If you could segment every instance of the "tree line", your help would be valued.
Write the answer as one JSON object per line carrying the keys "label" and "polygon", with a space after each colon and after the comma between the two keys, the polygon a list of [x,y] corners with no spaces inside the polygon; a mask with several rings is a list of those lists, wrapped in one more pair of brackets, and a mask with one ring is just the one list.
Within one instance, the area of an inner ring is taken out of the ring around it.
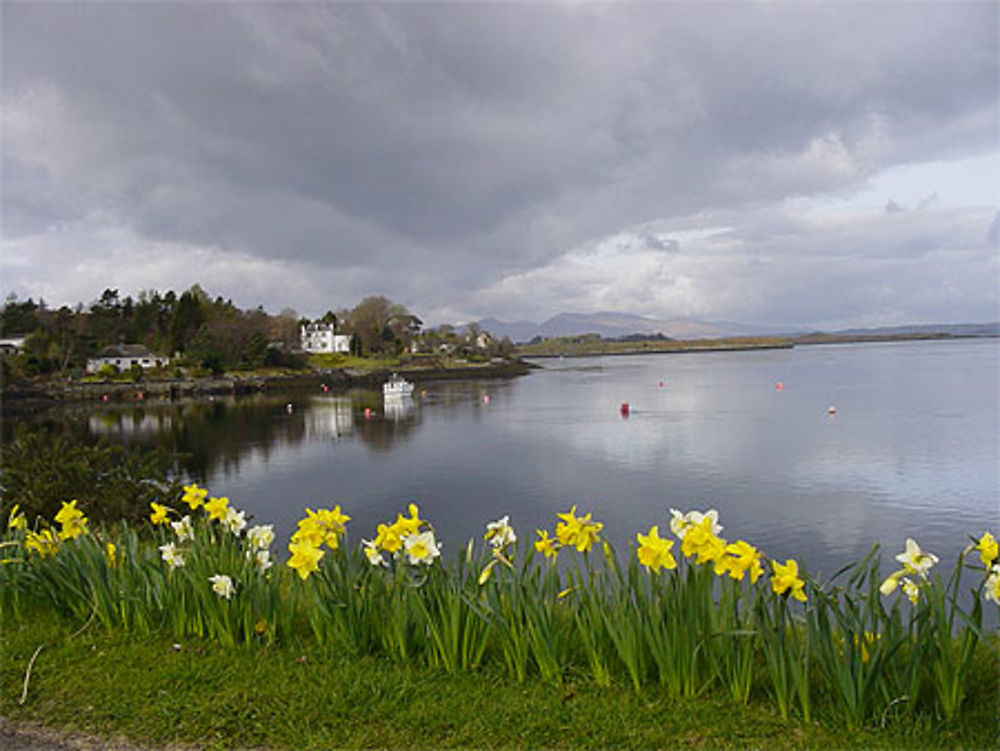
{"label": "tree line", "polygon": [[[142,344],[154,353],[171,357],[171,368],[185,367],[213,373],[269,367],[305,367],[308,361],[300,349],[300,326],[313,322],[288,308],[273,316],[260,307],[244,310],[218,295],[214,298],[197,284],[183,292],[148,290],[122,297],[117,289],[106,289],[92,304],[51,308],[42,300],[21,300],[11,293],[0,310],[0,334],[5,337],[26,336],[23,347],[15,357],[3,357],[4,380],[50,374],[77,375],[84,371],[87,359],[98,355],[106,347],[119,344]],[[367,296],[351,309],[328,310],[317,322],[333,325],[335,332],[350,336],[350,353],[363,357],[397,356],[404,353],[429,352],[476,356],[508,355],[512,349],[509,340],[495,343],[472,323],[461,332],[448,325],[422,332],[422,321],[403,306],[379,295]]]}

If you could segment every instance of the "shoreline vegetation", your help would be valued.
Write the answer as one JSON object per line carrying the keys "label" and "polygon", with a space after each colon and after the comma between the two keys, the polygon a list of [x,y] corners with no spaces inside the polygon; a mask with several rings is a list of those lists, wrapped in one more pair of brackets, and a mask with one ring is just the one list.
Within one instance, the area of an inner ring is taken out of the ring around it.
{"label": "shoreline vegetation", "polygon": [[[150,505],[140,524],[92,525],[77,501],[64,502],[51,521],[14,507],[0,507],[0,718],[0,731],[38,720],[68,731],[128,737],[128,743],[193,744],[203,748],[697,748],[987,748],[997,743],[996,687],[1000,644],[982,609],[1000,601],[1000,548],[990,532],[972,538],[948,576],[937,573],[938,558],[910,538],[884,576],[877,549],[827,580],[816,579],[792,560],[725,537],[717,512],[671,510],[668,516],[619,556],[602,537],[603,524],[572,506],[553,527],[524,540],[505,516],[486,524],[483,536],[446,551],[415,503],[358,544],[347,535],[350,517],[339,507],[307,509],[282,554],[271,525],[255,524],[228,502],[193,484]],[[971,606],[957,597],[969,587]]]}
{"label": "shoreline vegetation", "polygon": [[623,339],[606,339],[594,334],[543,339],[536,342],[516,345],[515,351],[518,356],[526,358],[581,357],[616,355],[660,354],[767,350],[772,349],[791,349],[797,346],[824,344],[837,344],[996,338],[986,336],[927,332],[907,334],[868,334],[850,335],[815,333],[792,337],[733,337],[713,339],[678,340],[652,337],[648,338],[630,337]]}

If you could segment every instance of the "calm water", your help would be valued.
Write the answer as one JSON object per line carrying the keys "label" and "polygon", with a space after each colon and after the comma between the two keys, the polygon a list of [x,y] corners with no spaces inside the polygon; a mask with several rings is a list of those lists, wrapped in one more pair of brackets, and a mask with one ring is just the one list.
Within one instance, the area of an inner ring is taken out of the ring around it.
{"label": "calm water", "polygon": [[[191,470],[213,491],[288,534],[305,507],[340,503],[352,517],[351,538],[371,537],[374,526],[415,500],[451,549],[482,533],[483,523],[508,513],[522,538],[554,525],[554,514],[575,503],[605,523],[605,534],[620,547],[653,524],[667,525],[670,508],[718,508],[727,538],[745,538],[775,557],[797,556],[813,570],[828,573],[865,553],[876,540],[895,552],[909,535],[943,558],[950,558],[967,543],[966,533],[1000,530],[1000,484],[998,454],[998,340],[965,341],[818,346],[759,352],[540,360],[543,369],[513,380],[421,383],[415,400],[387,412],[374,391],[337,395],[320,393],[129,410],[66,413],[60,418],[88,435],[106,434],[128,441],[156,441],[189,453]],[[622,401],[633,408],[627,420],[618,413]]]}

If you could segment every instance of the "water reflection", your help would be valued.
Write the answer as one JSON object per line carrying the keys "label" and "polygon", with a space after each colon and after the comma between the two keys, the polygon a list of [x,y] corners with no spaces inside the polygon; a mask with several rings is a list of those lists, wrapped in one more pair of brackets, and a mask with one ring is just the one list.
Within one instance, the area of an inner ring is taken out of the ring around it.
{"label": "water reflection", "polygon": [[[452,550],[481,533],[483,522],[509,513],[522,536],[554,523],[553,514],[577,502],[604,522],[607,535],[620,549],[634,541],[635,530],[668,521],[668,508],[719,508],[728,535],[749,539],[777,555],[796,556],[827,573],[863,553],[878,539],[894,551],[911,535],[944,559],[958,553],[967,533],[1000,528],[996,341],[802,348],[758,353],[731,353],[543,361],[545,369],[514,380],[420,382],[412,399],[388,404],[377,391],[256,396],[128,408],[112,406],[68,410],[41,418],[47,429],[69,432],[87,441],[101,436],[128,444],[161,444],[183,455],[188,473],[287,536],[305,506],[338,502],[350,510],[355,540],[415,499]],[[624,401],[632,406],[629,420],[622,420],[618,410]],[[4,441],[20,428],[4,423]]]}

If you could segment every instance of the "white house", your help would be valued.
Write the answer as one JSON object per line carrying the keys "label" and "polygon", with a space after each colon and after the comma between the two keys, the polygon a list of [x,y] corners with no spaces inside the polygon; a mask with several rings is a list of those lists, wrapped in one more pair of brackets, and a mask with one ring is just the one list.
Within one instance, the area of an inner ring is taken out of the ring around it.
{"label": "white house", "polygon": [[335,328],[333,324],[316,322],[301,326],[300,332],[301,346],[302,350],[312,353],[348,353],[350,349],[350,336],[335,333]]}
{"label": "white house", "polygon": [[153,354],[145,345],[130,344],[121,344],[105,348],[97,357],[87,359],[86,373],[97,373],[104,365],[111,365],[119,371],[129,370],[133,365],[138,365],[144,369],[159,367],[165,367],[169,362],[169,358]]}
{"label": "white house", "polygon": [[0,338],[0,353],[7,354],[16,354],[22,350],[26,339],[25,335],[15,336]]}

